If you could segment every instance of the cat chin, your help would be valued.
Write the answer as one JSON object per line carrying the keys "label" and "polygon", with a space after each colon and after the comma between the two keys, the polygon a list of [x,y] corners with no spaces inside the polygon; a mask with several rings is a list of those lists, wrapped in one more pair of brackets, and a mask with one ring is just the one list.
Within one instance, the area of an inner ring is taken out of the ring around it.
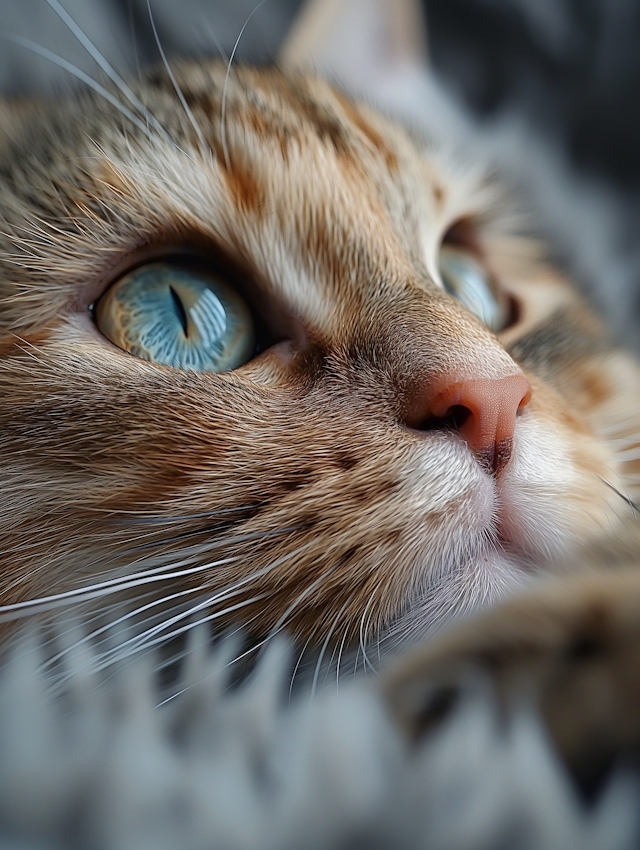
{"label": "cat chin", "polygon": [[533,577],[526,556],[514,547],[496,542],[488,545],[485,550],[471,557],[465,562],[450,570],[449,574],[414,594],[403,611],[385,630],[381,638],[381,645],[388,651],[394,652],[409,644],[425,639],[454,621],[461,620],[521,590],[531,582]]}

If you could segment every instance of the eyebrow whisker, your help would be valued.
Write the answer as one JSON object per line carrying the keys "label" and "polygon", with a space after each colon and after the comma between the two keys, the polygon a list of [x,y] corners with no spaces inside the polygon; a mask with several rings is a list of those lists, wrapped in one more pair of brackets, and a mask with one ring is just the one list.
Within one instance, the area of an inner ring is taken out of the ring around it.
{"label": "eyebrow whisker", "polygon": [[94,60],[135,108],[139,110],[146,119],[153,125],[155,129],[168,137],[167,132],[125,82],[113,67],[64,8],[58,0],[45,0],[48,4],[64,23]]}
{"label": "eyebrow whisker", "polygon": [[[192,112],[169,64],[161,44],[152,12],[150,0],[147,0],[147,5],[149,17],[157,47],[165,67],[178,97],[194,129],[203,148],[208,150],[212,154],[210,146],[206,142],[204,135]],[[48,2],[57,2],[57,0],[48,0]]]}
{"label": "eyebrow whisker", "polygon": [[247,26],[254,15],[267,0],[260,0],[248,16],[238,35],[228,61],[225,77],[221,105],[221,115],[220,132],[224,158],[227,171],[231,174],[231,169],[226,130],[226,104],[228,83],[232,65],[237,49]]}
{"label": "eyebrow whisker", "polygon": [[58,55],[27,38],[14,34],[3,34],[3,38],[35,53],[59,66],[84,83],[107,101],[126,117],[153,142],[153,136],[148,127],[127,107],[120,102],[116,97],[86,73]]}

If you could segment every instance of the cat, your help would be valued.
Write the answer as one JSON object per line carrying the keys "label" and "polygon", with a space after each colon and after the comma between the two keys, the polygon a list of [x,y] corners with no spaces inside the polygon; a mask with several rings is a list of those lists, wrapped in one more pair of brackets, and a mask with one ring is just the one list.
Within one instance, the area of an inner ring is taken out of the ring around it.
{"label": "cat", "polygon": [[[445,141],[409,130],[315,75],[286,67],[257,69],[213,61],[152,69],[141,81],[78,92],[55,103],[2,103],[0,155],[0,528],[2,617],[6,620],[55,605],[111,615],[110,603],[125,597],[141,623],[143,645],[164,640],[200,621],[243,624],[257,646],[282,629],[337,656],[354,643],[369,666],[368,646],[391,651],[548,577],[632,564],[640,539],[632,502],[639,497],[640,368],[636,359],[613,342],[593,311],[533,238],[517,230],[500,179]],[[430,646],[390,675],[390,702],[407,728],[422,728],[438,650]],[[605,582],[625,598],[630,585],[607,575]],[[460,664],[450,653],[452,677]]]}

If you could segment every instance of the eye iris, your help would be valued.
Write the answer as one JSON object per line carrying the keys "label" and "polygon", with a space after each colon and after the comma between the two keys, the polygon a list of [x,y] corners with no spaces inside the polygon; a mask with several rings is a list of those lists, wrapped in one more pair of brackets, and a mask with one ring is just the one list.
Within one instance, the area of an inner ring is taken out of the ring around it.
{"label": "eye iris", "polygon": [[468,252],[443,244],[440,252],[439,269],[445,289],[462,303],[492,330],[497,332],[504,326],[504,318],[502,308],[491,289],[486,271]]}
{"label": "eye iris", "polygon": [[136,269],[123,277],[108,290],[96,306],[96,321],[100,330],[116,345],[142,359],[187,370],[220,372],[236,368],[250,358],[255,347],[253,323],[249,310],[234,290],[215,276],[168,262],[158,262]]}

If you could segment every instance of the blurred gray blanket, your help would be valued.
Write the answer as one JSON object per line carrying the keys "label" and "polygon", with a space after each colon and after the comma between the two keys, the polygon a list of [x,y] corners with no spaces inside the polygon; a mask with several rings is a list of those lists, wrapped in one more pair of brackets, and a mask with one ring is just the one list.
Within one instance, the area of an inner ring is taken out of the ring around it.
{"label": "blurred gray blanket", "polygon": [[615,771],[594,800],[583,802],[551,750],[534,709],[522,706],[500,719],[491,695],[481,681],[470,682],[455,710],[417,749],[409,752],[387,715],[375,679],[360,676],[336,685],[335,677],[312,694],[311,682],[290,697],[290,657],[285,643],[273,643],[248,680],[230,689],[227,683],[229,661],[239,649],[236,641],[227,639],[210,652],[202,635],[192,640],[180,678],[162,700],[155,673],[158,657],[126,658],[105,674],[98,672],[99,660],[81,639],[67,651],[55,674],[37,669],[47,656],[35,635],[24,636],[0,672],[0,847],[4,850],[58,850],[64,848],[95,850],[320,850],[501,850],[631,850],[639,845],[640,778],[635,774]]}

